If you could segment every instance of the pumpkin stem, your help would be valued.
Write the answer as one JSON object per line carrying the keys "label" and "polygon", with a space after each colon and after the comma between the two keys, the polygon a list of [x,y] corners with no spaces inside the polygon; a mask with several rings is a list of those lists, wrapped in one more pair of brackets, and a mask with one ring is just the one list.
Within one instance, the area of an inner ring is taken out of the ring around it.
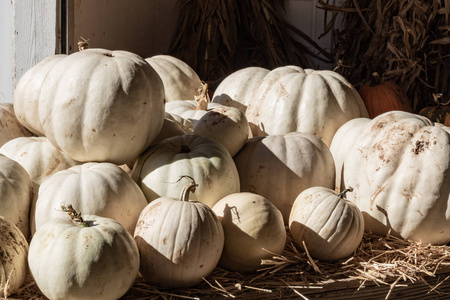
{"label": "pumpkin stem", "polygon": [[377,85],[381,84],[381,78],[378,72],[373,72],[372,75],[374,79],[375,84],[373,85]]}
{"label": "pumpkin stem", "polygon": [[342,199],[344,198],[346,193],[348,192],[352,192],[353,190],[353,188],[351,187],[349,187],[345,189],[340,193],[339,192],[338,197]]}
{"label": "pumpkin stem", "polygon": [[70,203],[67,207],[62,204],[61,205],[61,209],[69,215],[73,222],[81,226],[82,227],[88,227],[88,225],[83,219],[81,216],[81,212],[77,212],[72,206]]}
{"label": "pumpkin stem", "polygon": [[202,82],[202,84],[198,91],[199,93],[199,95],[198,96],[194,96],[195,101],[197,102],[197,107],[194,109],[197,110],[206,110],[209,102],[210,102],[209,96],[208,93],[208,84],[204,82]]}
{"label": "pumpkin stem", "polygon": [[81,40],[80,41],[79,40],[77,44],[78,46],[78,50],[81,51],[82,51],[89,48],[89,39],[87,40],[84,38],[80,36]]}
{"label": "pumpkin stem", "polygon": [[445,103],[439,101],[439,97],[440,98],[444,95],[441,93],[433,93],[432,96],[433,94],[433,99],[436,103],[439,106],[443,105],[444,106],[450,104],[450,100]]}
{"label": "pumpkin stem", "polygon": [[190,176],[186,175],[182,175],[184,176],[180,176],[180,177],[177,182],[178,182],[183,178],[188,178],[190,181],[190,183],[183,188],[180,197],[180,201],[189,201],[189,196],[190,192],[194,193],[198,184],[196,184],[194,179]]}

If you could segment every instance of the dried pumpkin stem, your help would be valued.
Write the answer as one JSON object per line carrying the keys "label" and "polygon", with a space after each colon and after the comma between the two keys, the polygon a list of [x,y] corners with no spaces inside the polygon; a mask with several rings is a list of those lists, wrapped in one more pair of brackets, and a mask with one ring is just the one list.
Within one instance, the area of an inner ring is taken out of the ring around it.
{"label": "dried pumpkin stem", "polygon": [[353,190],[353,188],[351,187],[349,187],[345,189],[340,193],[339,192],[338,197],[342,199],[344,198],[346,193],[348,192],[352,192]]}
{"label": "dried pumpkin stem", "polygon": [[200,88],[199,89],[199,96],[194,96],[195,100],[197,103],[195,110],[206,110],[208,106],[209,101],[210,103],[208,92],[208,84],[204,82],[202,82],[202,84]]}
{"label": "dried pumpkin stem", "polygon": [[188,178],[190,181],[190,183],[183,188],[180,197],[180,201],[189,201],[189,196],[190,192],[194,193],[198,184],[196,184],[194,179],[190,176],[186,175],[182,175],[177,182],[181,180],[183,178]]}
{"label": "dried pumpkin stem", "polygon": [[81,216],[81,212],[77,212],[70,203],[67,207],[62,204],[61,205],[61,209],[69,215],[73,222],[81,226],[82,227],[88,227],[88,225],[83,219]]}
{"label": "dried pumpkin stem", "polygon": [[444,106],[450,104],[450,100],[444,103],[444,102],[439,101],[439,99],[444,95],[441,93],[433,93],[432,96],[433,94],[433,99],[438,106]]}

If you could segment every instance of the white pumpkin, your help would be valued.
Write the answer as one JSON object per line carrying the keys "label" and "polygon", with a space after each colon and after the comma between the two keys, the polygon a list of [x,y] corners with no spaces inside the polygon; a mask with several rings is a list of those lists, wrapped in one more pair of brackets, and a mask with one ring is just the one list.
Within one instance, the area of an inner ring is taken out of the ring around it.
{"label": "white pumpkin", "polygon": [[205,102],[199,102],[195,100],[174,100],[165,104],[165,111],[171,114],[176,115],[188,120],[192,123],[194,127],[198,122],[207,112],[217,108],[224,107],[221,104],[208,102],[205,99]]}
{"label": "white pumpkin", "polygon": [[367,118],[356,118],[347,122],[339,128],[333,137],[331,144],[329,148],[333,156],[335,164],[336,175],[335,186],[335,190],[338,191],[342,188],[341,185],[341,178],[343,169],[343,165],[345,158],[353,144],[353,140],[358,136],[366,124],[367,125],[371,119]]}
{"label": "white pumpkin", "polygon": [[246,115],[254,136],[281,135],[291,132],[311,133],[323,140],[328,147],[334,135],[341,125],[354,118],[361,117],[369,117],[366,108],[358,92],[346,79],[336,72],[324,70],[303,69],[297,66],[285,66],[274,69],[265,76],[247,107]]}
{"label": "white pumpkin", "polygon": [[90,214],[113,219],[121,223],[124,228],[132,234],[134,231],[137,220],[142,210],[147,204],[146,198],[136,183],[120,168],[116,165],[109,163],[85,163],[85,164],[74,166],[66,170],[59,171],[43,182],[39,189],[37,200],[32,209],[32,213],[30,218],[32,232],[38,231],[41,226],[51,218],[57,217],[68,218],[67,214],[60,210],[61,203],[72,204],[76,209],[84,214]]}
{"label": "white pumpkin", "polygon": [[18,121],[15,115],[13,105],[12,103],[0,103],[0,147],[10,140],[20,137],[28,137],[34,135]]}
{"label": "white pumpkin", "polygon": [[40,89],[38,104],[39,116],[44,134],[52,144],[66,153],[73,159],[81,162],[104,161],[120,164],[127,163],[135,158],[147,148],[156,137],[161,129],[164,117],[164,90],[162,82],[155,70],[141,56],[125,51],[111,51],[103,49],[89,49],[66,56],[55,63],[47,73]]}
{"label": "white pumpkin", "polygon": [[157,143],[169,137],[180,135],[188,134],[192,134],[194,129],[192,123],[188,120],[176,115],[171,114],[166,111],[164,120],[163,125],[160,132],[153,142],[153,143]]}
{"label": "white pumpkin", "polygon": [[8,142],[0,148],[0,153],[18,162],[27,171],[34,183],[38,186],[53,174],[59,171],[67,169],[80,163],[79,162],[72,160],[67,154],[56,148],[50,143],[46,137],[19,137]]}
{"label": "white pumpkin", "polygon": [[267,69],[259,67],[248,67],[236,71],[225,78],[218,86],[215,90],[211,102],[220,104],[231,107],[235,107],[245,113],[248,105],[255,96],[256,91],[262,80],[270,72]]}
{"label": "white pumpkin", "polygon": [[321,186],[334,188],[335,180],[335,167],[331,153],[325,144],[318,138],[312,134],[300,133],[292,133],[285,135],[277,135],[262,137],[251,138],[242,149],[234,158],[239,174],[241,192],[250,192],[261,195],[268,199],[282,212],[285,224],[288,224],[290,211],[295,200],[299,193],[312,186]]}
{"label": "white pumpkin", "polygon": [[364,218],[358,208],[352,203],[344,198],[347,192],[351,191],[351,188],[343,190],[340,194],[331,189],[322,187],[311,187],[299,194],[294,203],[289,220],[289,228],[292,234],[292,239],[304,250],[304,243],[310,255],[314,258],[325,261],[335,260],[345,258],[349,256],[354,252],[361,242],[364,234]]}
{"label": "white pumpkin", "polygon": [[200,201],[211,207],[222,198],[232,193],[239,192],[239,175],[233,160],[226,148],[217,142],[207,137],[196,135],[181,135],[165,139],[160,143],[154,145],[138,158],[132,172],[132,177],[139,185],[149,202],[161,197],[178,197],[184,187],[184,183],[177,181],[182,175],[192,176],[199,186],[191,199]]}
{"label": "white pumpkin", "polygon": [[232,157],[243,147],[249,136],[249,125],[244,113],[237,108],[222,106],[216,108],[210,109],[199,119],[195,126],[193,134],[196,134],[209,137],[225,146]]}
{"label": "white pumpkin", "polygon": [[5,300],[8,296],[16,292],[23,284],[26,278],[28,271],[28,267],[27,258],[29,246],[25,237],[18,227],[12,222],[0,215],[0,297]]}
{"label": "white pumpkin", "polygon": [[29,130],[38,136],[43,136],[44,132],[39,115],[39,106],[41,89],[48,73],[54,66],[67,57],[65,54],[59,54],[50,56],[44,59],[25,72],[25,73],[19,80],[14,91],[13,101],[15,114],[19,122]]}
{"label": "white pumpkin", "polygon": [[140,273],[152,285],[175,288],[192,286],[202,281],[202,278],[208,276],[216,266],[220,258],[224,244],[224,233],[221,223],[210,207],[201,202],[188,200],[190,191],[194,191],[197,186],[193,180],[190,184],[186,185],[179,198],[164,197],[154,200],[143,210],[139,219],[134,236],[141,256]]}
{"label": "white pumpkin", "polygon": [[5,156],[0,154],[0,215],[3,216],[15,224],[21,231],[26,238],[28,238],[30,231],[29,218],[30,208],[33,197],[33,183],[27,171],[17,162]]}
{"label": "white pumpkin", "polygon": [[263,267],[261,263],[263,259],[269,259],[273,257],[274,253],[281,254],[284,249],[286,241],[286,231],[282,214],[268,199],[256,194],[243,192],[244,193],[235,193],[227,196],[222,199],[213,206],[213,210],[218,217],[224,229],[225,239],[224,247],[221,258],[219,262],[220,266],[229,270],[244,273],[254,272]]}
{"label": "white pumpkin", "polygon": [[194,70],[185,62],[175,57],[168,55],[156,55],[145,59],[156,71],[163,81],[165,93],[165,101],[167,102],[175,100],[193,100],[195,96],[198,96],[203,84],[202,82]]}
{"label": "white pumpkin", "polygon": [[29,249],[28,262],[30,271],[39,290],[50,299],[81,299],[85,300],[118,299],[126,293],[135,281],[139,267],[139,252],[132,236],[115,220],[92,215],[83,215],[75,220],[60,218],[54,218],[49,220],[36,232],[31,241]]}
{"label": "white pumpkin", "polygon": [[380,115],[367,124],[355,140],[344,162],[344,170],[343,175],[344,185],[354,187],[354,192],[348,195],[348,199],[354,202],[364,215],[366,230],[383,236],[389,231],[393,234],[409,240],[419,241],[423,243],[444,244],[450,240],[450,133],[440,126],[435,126],[429,119],[415,114],[399,111],[393,111]]}

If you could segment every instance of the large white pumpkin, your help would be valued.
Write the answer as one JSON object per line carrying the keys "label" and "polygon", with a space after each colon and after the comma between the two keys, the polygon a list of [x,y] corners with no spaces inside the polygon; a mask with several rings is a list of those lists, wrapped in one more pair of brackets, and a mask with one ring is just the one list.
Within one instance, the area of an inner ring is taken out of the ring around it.
{"label": "large white pumpkin", "polygon": [[3,216],[12,222],[19,228],[26,238],[28,238],[30,232],[29,225],[29,218],[30,208],[33,197],[33,183],[27,171],[17,162],[5,156],[0,154],[0,215]]}
{"label": "large white pumpkin", "polygon": [[183,179],[185,186],[179,198],[164,197],[154,200],[143,210],[139,219],[134,236],[140,252],[141,259],[140,272],[146,280],[153,285],[165,287],[189,287],[201,282],[203,277],[208,276],[216,266],[220,258],[224,244],[224,234],[222,226],[214,212],[205,203],[189,200],[189,193],[197,188],[195,181],[187,185]]}
{"label": "large white pumpkin", "polygon": [[12,103],[0,103],[0,147],[10,140],[20,137],[26,137],[34,135],[25,127],[18,121],[15,115],[13,105]]}
{"label": "large white pumpkin", "polygon": [[31,241],[29,249],[28,261],[31,274],[37,286],[44,295],[50,299],[60,300],[69,299],[97,300],[118,299],[126,293],[135,281],[139,267],[139,252],[131,234],[127,231],[115,220],[92,215],[82,215],[83,223],[69,219],[59,218],[52,218],[36,232]]}
{"label": "large white pumpkin", "polygon": [[244,113],[246,112],[247,106],[255,96],[256,91],[264,77],[269,73],[269,70],[259,67],[248,67],[236,71],[225,78],[218,86],[214,92],[212,99],[212,103],[217,103],[231,107],[236,107]]}
{"label": "large white pumpkin", "polygon": [[353,186],[354,192],[348,194],[348,199],[354,202],[362,212],[364,216],[366,229],[376,234],[384,235],[390,230],[392,234],[424,243],[443,244],[450,240],[450,133],[440,126],[436,126],[427,118],[414,114],[398,111],[381,114],[367,124],[355,140],[344,162],[343,178],[345,186]]}
{"label": "large white pumpkin", "polygon": [[261,195],[269,200],[282,212],[285,224],[287,225],[291,208],[298,194],[307,188],[314,186],[321,186],[334,188],[335,180],[335,167],[331,153],[325,144],[318,138],[312,134],[300,133],[292,133],[285,135],[275,135],[250,139],[243,148],[234,158],[239,174],[241,192],[250,192]]}
{"label": "large white pumpkin", "polygon": [[44,59],[25,72],[25,73],[19,80],[15,88],[13,97],[14,111],[19,122],[36,135],[40,136],[44,135],[44,132],[41,121],[39,117],[39,106],[41,89],[47,75],[52,68],[62,60],[68,56],[64,54],[59,54],[50,56]]}
{"label": "large white pumpkin", "polygon": [[159,143],[154,145],[138,158],[133,169],[132,178],[138,183],[149,202],[161,197],[167,197],[178,198],[185,184],[178,179],[182,176],[187,175],[193,178],[199,186],[191,199],[200,201],[211,207],[222,198],[231,193],[239,192],[239,175],[233,160],[226,148],[217,142],[207,137],[196,135],[181,135],[165,139]]}
{"label": "large white pumpkin", "polygon": [[163,81],[165,93],[165,101],[167,102],[175,100],[192,100],[199,95],[199,91],[201,91],[203,84],[196,72],[185,62],[175,57],[168,55],[156,55],[145,59],[156,71]]}
{"label": "large white pumpkin", "polygon": [[39,117],[44,133],[51,143],[65,152],[74,160],[85,162],[94,161],[104,161],[120,164],[131,161],[147,148],[156,137],[161,129],[164,117],[164,88],[161,80],[157,73],[144,59],[137,55],[126,51],[111,51],[103,49],[88,49],[64,57],[53,64],[43,80],[40,90],[38,103]]}
{"label": "large white pumpkin", "polygon": [[10,295],[17,291],[23,284],[26,278],[28,271],[28,267],[27,258],[29,246],[25,237],[18,227],[14,223],[2,216],[0,216],[0,295],[1,297]]}
{"label": "large white pumpkin", "polygon": [[258,87],[254,97],[248,105],[246,115],[254,136],[277,135],[295,132],[311,133],[323,140],[328,147],[331,143],[333,136],[340,126],[351,119],[359,117],[368,117],[368,113],[362,100],[356,89],[341,75],[332,71],[322,70],[303,69],[297,66],[285,66],[274,69],[266,75]]}
{"label": "large white pumpkin", "polygon": [[67,214],[61,211],[61,203],[72,204],[74,208],[84,214],[88,214],[111,218],[122,224],[122,226],[132,234],[134,231],[137,220],[141,212],[147,204],[146,198],[136,183],[118,166],[110,163],[86,163],[81,165],[77,165],[65,170],[56,173],[41,184],[36,202],[33,207],[31,217],[30,216],[32,233],[36,231],[51,218],[57,217],[68,218]]}

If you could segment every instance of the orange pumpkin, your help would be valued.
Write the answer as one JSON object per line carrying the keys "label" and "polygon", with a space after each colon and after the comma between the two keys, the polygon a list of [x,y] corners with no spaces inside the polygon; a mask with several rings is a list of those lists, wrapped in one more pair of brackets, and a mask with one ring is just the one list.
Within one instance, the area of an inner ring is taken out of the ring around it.
{"label": "orange pumpkin", "polygon": [[407,96],[401,87],[394,83],[389,81],[382,81],[375,85],[367,84],[361,87],[358,91],[366,106],[370,118],[373,118],[383,113],[388,111],[399,110],[408,112],[412,112],[412,107],[410,102]]}
{"label": "orange pumpkin", "polygon": [[419,112],[419,114],[428,118],[434,122],[440,123],[445,125],[446,126],[450,126],[450,106],[447,105],[450,103],[450,99],[448,102],[444,103],[439,101],[439,98],[442,97],[442,94],[433,94],[434,101],[436,102],[436,105],[422,108]]}

